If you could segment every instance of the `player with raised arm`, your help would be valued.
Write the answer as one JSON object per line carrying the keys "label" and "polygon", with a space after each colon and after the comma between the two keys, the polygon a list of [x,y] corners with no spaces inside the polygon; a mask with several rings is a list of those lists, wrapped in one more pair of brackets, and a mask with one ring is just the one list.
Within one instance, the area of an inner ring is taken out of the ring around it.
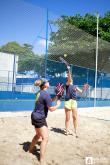
{"label": "player with raised arm", "polygon": [[70,112],[72,112],[73,123],[75,131],[76,137],[78,137],[77,132],[77,119],[78,121],[77,117],[78,119],[77,114],[77,92],[82,93],[86,90],[87,90],[88,86],[88,84],[84,84],[83,88],[81,89],[78,87],[74,85],[73,84],[72,76],[70,71],[70,67],[66,67],[68,68],[67,80],[66,85],[66,91],[65,102],[65,106],[64,104],[65,108],[65,134],[68,135],[70,133],[68,127],[69,129],[70,116]]}

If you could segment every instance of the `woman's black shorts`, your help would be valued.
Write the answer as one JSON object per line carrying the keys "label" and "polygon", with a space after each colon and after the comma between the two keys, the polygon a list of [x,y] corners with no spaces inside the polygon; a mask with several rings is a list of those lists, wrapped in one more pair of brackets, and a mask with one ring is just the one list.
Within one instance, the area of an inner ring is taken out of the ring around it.
{"label": "woman's black shorts", "polygon": [[36,128],[40,128],[44,126],[46,126],[47,128],[47,123],[45,118],[43,119],[33,120],[35,119],[31,118],[32,125],[36,126],[34,127]]}

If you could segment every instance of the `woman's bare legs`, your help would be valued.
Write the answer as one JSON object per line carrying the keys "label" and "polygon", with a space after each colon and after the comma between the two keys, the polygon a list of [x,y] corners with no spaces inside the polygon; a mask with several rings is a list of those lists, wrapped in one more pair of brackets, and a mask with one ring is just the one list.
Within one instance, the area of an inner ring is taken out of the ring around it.
{"label": "woman's bare legs", "polygon": [[44,126],[39,129],[39,133],[42,138],[42,141],[40,147],[40,162],[42,163],[44,161],[44,157],[45,153],[48,140],[48,128],[45,126]]}
{"label": "woman's bare legs", "polygon": [[72,109],[72,113],[73,123],[75,131],[76,137],[78,137],[77,134],[77,119],[78,121],[77,117],[78,119],[77,114],[77,109]]}
{"label": "woman's bare legs", "polygon": [[42,126],[44,127],[34,129],[36,130],[36,135],[34,136],[29,149],[29,152],[32,152],[35,145],[38,141],[40,137],[41,138],[42,136],[42,139],[40,147],[40,162],[42,163],[44,161],[44,157],[46,149],[46,147],[48,140],[48,128],[46,126]]}
{"label": "woman's bare legs", "polygon": [[71,110],[70,110],[66,108],[65,109],[65,123],[66,135],[68,135],[69,124],[70,120],[70,116]]}
{"label": "woman's bare legs", "polygon": [[29,148],[29,152],[32,153],[34,148],[34,147],[38,141],[40,137],[40,136],[37,131],[37,129],[35,129],[36,133],[36,134],[33,138],[31,144]]}

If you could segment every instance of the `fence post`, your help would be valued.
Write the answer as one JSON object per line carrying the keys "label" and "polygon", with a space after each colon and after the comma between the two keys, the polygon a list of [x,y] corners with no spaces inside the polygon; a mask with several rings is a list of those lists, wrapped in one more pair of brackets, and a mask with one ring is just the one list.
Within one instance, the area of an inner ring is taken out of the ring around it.
{"label": "fence post", "polygon": [[48,50],[48,10],[47,8],[46,21],[46,44],[45,57],[45,78],[47,78],[47,64]]}
{"label": "fence post", "polygon": [[96,89],[97,87],[97,72],[98,58],[98,37],[99,23],[99,13],[97,13],[97,34],[96,47],[96,63],[95,76],[95,85],[94,98],[94,107],[96,107],[96,103],[97,93]]}
{"label": "fence post", "polygon": [[16,58],[14,53],[13,66],[13,71],[12,84],[12,91],[15,91],[15,71],[16,67],[15,64],[16,66],[15,62]]}

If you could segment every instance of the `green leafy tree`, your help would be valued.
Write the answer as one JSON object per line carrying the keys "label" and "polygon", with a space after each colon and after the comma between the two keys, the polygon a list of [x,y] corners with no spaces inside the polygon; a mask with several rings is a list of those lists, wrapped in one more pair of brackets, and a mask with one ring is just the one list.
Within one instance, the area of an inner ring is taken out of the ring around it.
{"label": "green leafy tree", "polygon": [[[49,59],[59,61],[59,57],[61,56],[66,59],[69,63],[95,69],[95,63],[96,43],[97,24],[97,20],[96,15],[92,15],[88,13],[83,16],[82,16],[78,14],[74,16],[62,16],[58,19],[55,21],[50,21],[50,24],[55,25],[57,30],[55,32],[51,32],[50,36],[49,53]],[[109,44],[110,38],[110,11],[103,16],[104,17],[100,16],[99,19],[99,60],[98,69],[100,69],[101,70],[108,59],[108,57],[110,49],[110,42]],[[67,54],[67,57],[64,55]]]}
{"label": "green leafy tree", "polygon": [[2,52],[15,54],[20,56],[18,57],[23,57],[24,55],[24,57],[28,56],[32,57],[31,56],[35,55],[32,50],[33,47],[32,46],[28,44],[23,44],[22,47],[19,43],[15,42],[10,42],[5,45],[1,46],[0,51]]}
{"label": "green leafy tree", "polygon": [[[93,15],[88,13],[86,14],[83,16],[82,16],[78,14],[74,16],[62,16],[63,20],[69,23],[70,24],[75,26],[94,36],[96,36],[97,31],[96,26],[97,22],[96,19],[96,15]],[[110,42],[110,12],[106,12],[104,16],[100,16],[99,19],[99,37],[102,39]]]}
{"label": "green leafy tree", "polygon": [[42,57],[35,54],[32,49],[33,49],[33,46],[29,44],[26,44],[26,43],[21,46],[19,43],[15,42],[10,42],[5,45],[1,46],[0,50],[1,52],[10,53],[17,55],[18,55],[19,58],[18,63],[18,71],[21,72],[33,70],[38,73],[39,76],[40,73],[41,65],[44,61],[44,59]]}

